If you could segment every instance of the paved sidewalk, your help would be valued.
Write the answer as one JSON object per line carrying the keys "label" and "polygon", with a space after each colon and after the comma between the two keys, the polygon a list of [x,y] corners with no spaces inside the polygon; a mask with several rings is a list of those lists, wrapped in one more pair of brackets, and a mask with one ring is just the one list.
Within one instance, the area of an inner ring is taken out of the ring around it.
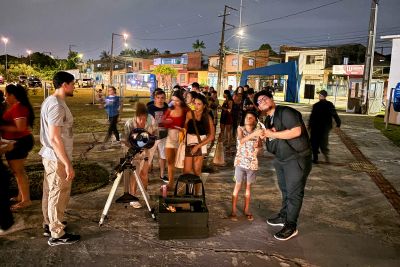
{"label": "paved sidewalk", "polygon": [[[342,124],[341,131],[330,133],[331,162],[314,165],[307,183],[304,202],[299,221],[299,235],[288,241],[274,240],[273,235],[279,228],[268,226],[264,220],[280,208],[281,198],[272,164],[272,156],[266,152],[261,158],[257,181],[252,190],[252,210],[255,220],[250,223],[240,212],[238,223],[227,219],[231,204],[231,194],[234,187],[232,158],[228,158],[228,165],[209,175],[206,184],[206,194],[209,211],[210,238],[191,240],[158,240],[158,223],[153,221],[145,208],[137,209],[113,203],[104,226],[99,228],[98,223],[111,185],[93,192],[72,197],[67,214],[68,228],[82,235],[82,242],[69,246],[49,247],[46,238],[42,237],[40,201],[35,201],[33,206],[16,215],[17,222],[12,233],[0,237],[0,266],[32,265],[37,266],[55,265],[138,266],[307,266],[400,266],[400,216],[399,212],[400,170],[400,150],[372,126],[373,118],[354,114],[340,113]],[[89,160],[98,160],[110,168],[116,165],[119,157],[124,155],[124,151],[112,150],[98,152],[96,148],[86,154]],[[149,192],[153,200],[157,199],[160,184],[157,167],[150,177]],[[80,154],[92,140],[91,134],[77,135],[75,157]],[[295,105],[307,119],[310,109],[309,105]],[[243,197],[239,197],[238,208],[243,207]],[[116,195],[122,195],[122,184]]]}

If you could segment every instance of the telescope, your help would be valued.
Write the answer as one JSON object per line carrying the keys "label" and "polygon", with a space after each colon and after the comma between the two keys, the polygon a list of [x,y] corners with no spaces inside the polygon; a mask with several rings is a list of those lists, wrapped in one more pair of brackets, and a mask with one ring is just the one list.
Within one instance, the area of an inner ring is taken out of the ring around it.
{"label": "telescope", "polygon": [[130,147],[124,158],[122,158],[120,164],[115,167],[115,173],[111,176],[115,178],[104,208],[99,222],[99,226],[102,226],[107,215],[110,207],[118,186],[120,182],[123,175],[124,170],[129,167],[133,169],[133,173],[139,188],[142,194],[148,209],[151,214],[153,219],[155,219],[154,213],[150,206],[149,201],[149,196],[145,190],[141,180],[137,174],[135,166],[132,166],[131,163],[134,157],[142,152],[146,149],[149,149],[153,147],[157,138],[156,136],[152,135],[142,128],[134,128],[130,133],[128,137],[128,143]]}

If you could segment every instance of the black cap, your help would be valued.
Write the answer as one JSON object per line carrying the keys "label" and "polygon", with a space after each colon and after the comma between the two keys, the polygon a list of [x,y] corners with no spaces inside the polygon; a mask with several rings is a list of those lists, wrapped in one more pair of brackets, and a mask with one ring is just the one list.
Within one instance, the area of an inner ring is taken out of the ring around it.
{"label": "black cap", "polygon": [[326,95],[328,95],[326,90],[322,90],[318,92],[318,94],[323,96],[326,97],[328,96]]}

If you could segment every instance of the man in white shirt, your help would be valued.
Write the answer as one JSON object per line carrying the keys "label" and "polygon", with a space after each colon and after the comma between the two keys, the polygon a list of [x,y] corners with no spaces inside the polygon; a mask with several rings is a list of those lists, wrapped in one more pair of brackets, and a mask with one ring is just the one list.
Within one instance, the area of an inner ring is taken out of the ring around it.
{"label": "man in white shirt", "polygon": [[72,163],[73,137],[72,127],[73,125],[73,117],[68,107],[65,102],[65,98],[69,96],[73,96],[74,86],[74,76],[67,72],[60,71],[55,74],[53,78],[53,84],[56,89],[54,93],[45,99],[42,104],[40,118],[41,122],[40,129],[40,140],[42,147],[39,153],[42,157],[42,161],[45,169],[45,176],[43,184],[43,189],[42,208],[44,219],[44,236],[50,236],[48,243],[51,246],[76,243],[80,240],[80,236],[65,232],[64,213],[69,201],[72,181],[75,177],[75,173]]}

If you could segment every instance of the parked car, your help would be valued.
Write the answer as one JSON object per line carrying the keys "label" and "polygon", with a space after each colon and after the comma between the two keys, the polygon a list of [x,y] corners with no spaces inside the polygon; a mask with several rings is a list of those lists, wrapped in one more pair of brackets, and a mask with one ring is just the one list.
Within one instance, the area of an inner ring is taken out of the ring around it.
{"label": "parked car", "polygon": [[93,80],[90,78],[83,78],[85,79],[80,79],[75,82],[78,84],[78,87],[92,87],[93,85]]}
{"label": "parked car", "polygon": [[27,83],[28,87],[41,87],[42,85],[41,80],[39,78],[32,76],[27,79]]}
{"label": "parked car", "polygon": [[22,85],[26,85],[26,80],[29,78],[25,75],[19,75],[18,78],[18,83]]}
{"label": "parked car", "polygon": [[4,84],[4,80],[3,76],[0,75],[0,84]]}

